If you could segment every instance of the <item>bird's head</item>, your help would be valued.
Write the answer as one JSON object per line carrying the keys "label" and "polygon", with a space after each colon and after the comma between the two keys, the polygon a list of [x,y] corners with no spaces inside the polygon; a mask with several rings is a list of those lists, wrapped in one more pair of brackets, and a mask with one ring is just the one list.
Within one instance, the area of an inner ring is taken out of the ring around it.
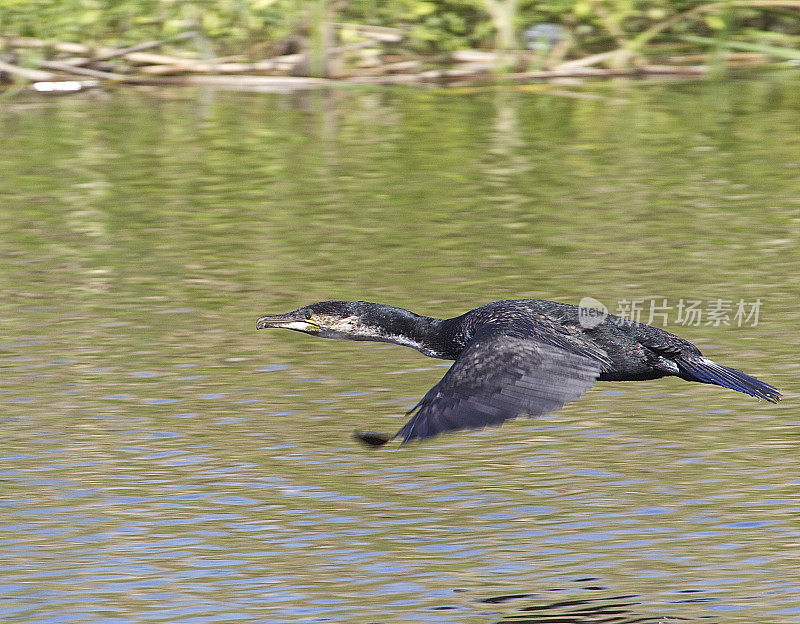
{"label": "bird's head", "polygon": [[365,302],[327,301],[308,305],[284,314],[268,315],[261,316],[257,321],[256,329],[277,328],[287,329],[325,338],[352,339],[370,339],[374,337],[376,329],[373,307],[378,305]]}
{"label": "bird's head", "polygon": [[284,314],[266,315],[259,318],[256,325],[257,329],[276,328],[283,328],[325,338],[366,341],[388,342],[414,348],[431,357],[442,357],[441,350],[429,344],[429,336],[436,333],[440,320],[417,315],[407,310],[387,305],[362,301],[326,301],[305,306]]}

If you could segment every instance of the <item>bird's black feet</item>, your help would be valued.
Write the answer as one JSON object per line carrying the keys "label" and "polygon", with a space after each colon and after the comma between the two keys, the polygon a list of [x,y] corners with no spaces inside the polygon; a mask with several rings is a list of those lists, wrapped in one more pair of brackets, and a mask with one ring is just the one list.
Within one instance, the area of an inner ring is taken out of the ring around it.
{"label": "bird's black feet", "polygon": [[379,447],[384,445],[392,439],[392,436],[379,432],[370,432],[354,431],[353,438],[365,445],[372,447]]}

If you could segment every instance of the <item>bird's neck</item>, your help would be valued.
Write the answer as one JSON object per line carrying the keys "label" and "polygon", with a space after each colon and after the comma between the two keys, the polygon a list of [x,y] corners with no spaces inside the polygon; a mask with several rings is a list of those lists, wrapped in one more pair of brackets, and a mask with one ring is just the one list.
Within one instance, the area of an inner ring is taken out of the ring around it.
{"label": "bird's neck", "polygon": [[429,357],[448,359],[454,359],[457,354],[453,355],[443,333],[444,320],[435,318],[415,315],[415,318],[404,320],[399,325],[392,327],[392,331],[387,335],[387,341],[404,346],[408,346],[417,350]]}
{"label": "bird's neck", "polygon": [[430,357],[446,359],[455,359],[460,351],[454,349],[450,328],[447,320],[418,315],[403,309],[396,308],[384,312],[378,322],[370,323],[371,327],[369,333],[362,336],[351,336],[350,339],[375,341],[392,343],[413,348]]}

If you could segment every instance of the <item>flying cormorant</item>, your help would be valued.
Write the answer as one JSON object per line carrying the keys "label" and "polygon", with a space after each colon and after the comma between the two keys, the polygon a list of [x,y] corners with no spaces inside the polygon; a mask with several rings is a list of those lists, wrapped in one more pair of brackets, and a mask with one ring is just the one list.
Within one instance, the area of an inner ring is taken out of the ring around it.
{"label": "flying cormorant", "polygon": [[586,317],[586,308],[543,300],[503,300],[481,306],[453,319],[441,319],[421,316],[404,309],[378,303],[331,301],[311,304],[285,314],[263,316],[257,320],[257,329],[284,328],[326,338],[387,342],[411,347],[430,357],[456,360],[449,370],[409,413],[414,415],[394,436],[371,432],[356,432],[357,439],[376,447],[398,437],[404,443],[452,430],[496,426],[519,415],[538,416],[555,410],[586,392],[597,380],[626,381],[648,380],[669,376],[733,389],[775,403],[782,394],[774,387],[736,369],[720,365],[703,356],[695,344],[661,329],[608,314],[601,317]]}

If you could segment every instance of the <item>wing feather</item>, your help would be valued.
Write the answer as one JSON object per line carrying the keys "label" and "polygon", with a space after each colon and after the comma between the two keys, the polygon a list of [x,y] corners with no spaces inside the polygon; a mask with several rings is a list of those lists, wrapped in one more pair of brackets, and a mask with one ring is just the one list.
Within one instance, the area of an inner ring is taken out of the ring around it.
{"label": "wing feather", "polygon": [[603,359],[579,354],[540,340],[534,335],[510,331],[506,328],[491,325],[481,329],[468,344],[442,379],[425,396],[416,407],[416,412],[394,437],[400,437],[403,443],[433,436],[446,431],[497,426],[520,415],[536,416],[548,413],[583,394],[593,385],[600,373]]}

